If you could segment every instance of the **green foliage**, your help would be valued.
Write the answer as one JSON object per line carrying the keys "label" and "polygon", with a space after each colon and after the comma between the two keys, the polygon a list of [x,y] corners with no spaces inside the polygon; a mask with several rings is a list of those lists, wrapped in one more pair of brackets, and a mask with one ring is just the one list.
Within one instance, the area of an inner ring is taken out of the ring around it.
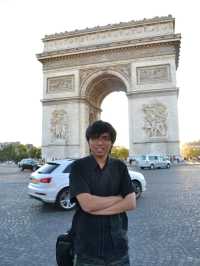
{"label": "green foliage", "polygon": [[181,153],[184,158],[190,159],[194,159],[199,157],[200,155],[200,141],[194,141],[196,142],[188,143],[184,144],[181,148]]}
{"label": "green foliage", "polygon": [[31,145],[17,144],[8,144],[10,145],[6,145],[3,149],[0,150],[0,161],[13,161],[17,162],[24,158],[31,158],[40,159],[41,157],[41,148],[38,148]]}
{"label": "green foliage", "polygon": [[111,153],[112,157],[114,157],[122,160],[126,160],[128,156],[129,152],[127,148],[119,146],[114,146],[112,149]]}

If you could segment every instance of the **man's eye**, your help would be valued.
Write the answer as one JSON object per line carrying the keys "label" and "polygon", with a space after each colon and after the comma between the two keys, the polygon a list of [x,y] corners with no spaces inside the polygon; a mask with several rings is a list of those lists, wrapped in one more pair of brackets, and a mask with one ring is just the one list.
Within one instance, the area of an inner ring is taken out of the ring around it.
{"label": "man's eye", "polygon": [[106,137],[101,138],[106,141],[110,141],[110,137],[104,136]]}

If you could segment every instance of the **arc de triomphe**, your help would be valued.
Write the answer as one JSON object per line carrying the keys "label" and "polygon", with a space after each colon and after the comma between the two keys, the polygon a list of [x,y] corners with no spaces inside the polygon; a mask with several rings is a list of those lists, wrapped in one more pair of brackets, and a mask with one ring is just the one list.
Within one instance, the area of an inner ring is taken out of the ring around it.
{"label": "arc de triomphe", "polygon": [[46,159],[84,156],[89,152],[85,138],[85,131],[90,122],[100,118],[102,100],[110,93],[114,91],[124,91],[128,97],[129,117],[129,133],[130,155],[156,153],[168,155],[179,155],[179,140],[177,107],[178,91],[176,84],[176,71],[178,64],[180,42],[181,36],[175,33],[175,18],[169,16],[109,25],[49,35],[43,37],[44,51],[36,56],[43,65],[43,99],[42,156]]}

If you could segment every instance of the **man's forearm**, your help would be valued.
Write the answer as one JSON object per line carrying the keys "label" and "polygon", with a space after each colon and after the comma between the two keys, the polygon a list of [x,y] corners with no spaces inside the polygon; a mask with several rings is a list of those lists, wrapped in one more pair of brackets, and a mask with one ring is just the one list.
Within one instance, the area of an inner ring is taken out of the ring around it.
{"label": "man's forearm", "polygon": [[90,213],[90,212],[102,210],[110,207],[123,199],[122,198],[121,196],[110,196],[104,197],[100,196],[92,195],[88,193],[82,193],[77,196],[77,198],[83,210]]}
{"label": "man's forearm", "polygon": [[122,199],[122,197],[120,196],[110,196],[104,197],[92,195],[93,204],[94,206],[94,210],[100,210],[111,207],[113,205],[121,201]]}
{"label": "man's forearm", "polygon": [[112,215],[121,213],[126,211],[135,209],[136,207],[136,200],[135,193],[133,193],[126,196],[126,197],[109,207],[104,209],[99,210],[90,212],[90,214],[95,215]]}

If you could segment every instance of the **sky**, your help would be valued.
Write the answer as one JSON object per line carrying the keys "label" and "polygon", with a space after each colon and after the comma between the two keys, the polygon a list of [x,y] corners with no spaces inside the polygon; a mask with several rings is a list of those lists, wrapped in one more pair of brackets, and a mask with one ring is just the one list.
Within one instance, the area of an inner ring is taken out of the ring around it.
{"label": "sky", "polygon": [[[42,97],[43,76],[41,63],[37,61],[36,54],[43,52],[43,44],[41,39],[46,35],[84,28],[104,25],[135,20],[172,15],[176,20],[176,27],[175,32],[182,35],[179,63],[177,71],[177,86],[180,90],[179,94],[178,105],[180,139],[182,143],[200,139],[200,133],[199,110],[200,102],[199,69],[200,58],[199,47],[200,40],[199,27],[199,9],[197,0],[183,1],[174,0],[162,1],[158,0],[144,1],[125,0],[121,1],[111,0],[103,0],[99,1],[93,0],[75,0],[71,1],[63,0],[0,0],[0,32],[1,36],[0,49],[0,142],[15,141],[19,141],[24,144],[31,143],[37,146],[41,146],[42,123],[42,106],[40,101]],[[128,105],[125,93],[113,93],[106,97],[102,105],[103,112],[102,119],[109,121],[116,127],[118,134],[117,145],[128,146]],[[119,105],[124,107],[119,109]]]}

